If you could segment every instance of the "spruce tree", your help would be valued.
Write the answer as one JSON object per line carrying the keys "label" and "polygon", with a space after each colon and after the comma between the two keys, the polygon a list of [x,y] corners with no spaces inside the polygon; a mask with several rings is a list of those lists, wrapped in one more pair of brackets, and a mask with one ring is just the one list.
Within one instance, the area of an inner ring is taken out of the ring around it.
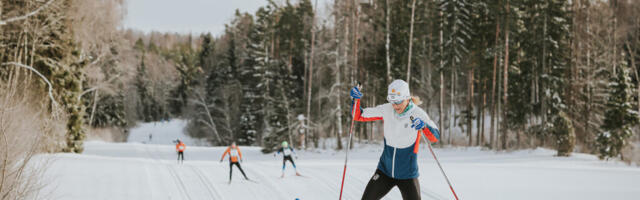
{"label": "spruce tree", "polygon": [[622,64],[616,71],[609,84],[610,91],[610,95],[606,104],[605,105],[606,109],[604,123],[601,127],[604,132],[598,134],[596,140],[599,157],[602,159],[607,158],[611,158],[619,156],[623,159],[622,150],[628,145],[629,141],[633,134],[632,127],[638,124],[638,113],[634,112],[631,104],[633,99],[632,92],[631,78],[629,75],[629,69]]}
{"label": "spruce tree", "polygon": [[256,14],[256,19],[251,27],[246,45],[247,51],[246,57],[243,58],[243,62],[239,74],[242,85],[243,98],[240,107],[241,112],[239,134],[237,137],[237,143],[245,145],[251,145],[256,143],[261,144],[262,136],[262,131],[264,111],[264,100],[265,86],[262,81],[267,63],[269,59],[267,54],[268,52],[267,47],[268,30],[270,25],[271,11],[269,6],[259,8]]}
{"label": "spruce tree", "polygon": [[136,75],[135,84],[137,91],[138,98],[137,105],[137,112],[138,118],[146,122],[153,121],[153,102],[152,97],[149,90],[149,84],[148,75],[146,71],[146,66],[144,60],[145,57],[143,53],[139,66],[137,68]]}
{"label": "spruce tree", "polygon": [[575,139],[576,141],[575,130],[573,124],[571,120],[566,113],[561,111],[557,116],[553,124],[554,126],[553,133],[556,138],[557,152],[557,156],[568,156],[572,153],[575,146]]}

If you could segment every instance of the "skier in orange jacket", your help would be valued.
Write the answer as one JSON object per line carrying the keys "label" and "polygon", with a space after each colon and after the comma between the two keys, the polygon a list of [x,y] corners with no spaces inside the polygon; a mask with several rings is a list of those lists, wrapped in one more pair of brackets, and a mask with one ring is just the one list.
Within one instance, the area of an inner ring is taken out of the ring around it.
{"label": "skier in orange jacket", "polygon": [[184,150],[186,149],[186,145],[181,141],[178,138],[176,146],[176,150],[178,154],[178,161],[181,165],[183,163],[184,159]]}
{"label": "skier in orange jacket", "polygon": [[223,154],[221,159],[220,162],[223,162],[224,157],[228,154],[229,154],[229,164],[230,162],[229,168],[230,172],[229,179],[229,183],[231,183],[232,177],[232,169],[233,165],[237,165],[236,166],[240,171],[246,180],[249,180],[246,175],[241,166],[240,167],[240,163],[242,160],[242,154],[239,148],[237,147],[235,142],[233,142],[230,147],[227,148]]}

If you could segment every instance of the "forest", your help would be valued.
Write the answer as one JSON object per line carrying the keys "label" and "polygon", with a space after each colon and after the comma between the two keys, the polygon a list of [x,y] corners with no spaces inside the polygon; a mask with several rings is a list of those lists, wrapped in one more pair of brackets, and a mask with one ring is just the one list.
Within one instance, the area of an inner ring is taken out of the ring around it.
{"label": "forest", "polygon": [[[254,13],[239,12],[226,24],[224,33],[199,33],[189,34],[149,32],[121,28],[126,9],[124,0],[1,0],[0,5],[0,128],[3,158],[28,156],[41,152],[83,152],[83,140],[91,137],[123,142],[129,129],[138,123],[179,119],[188,120],[187,132],[190,136],[206,139],[212,146],[227,145],[233,141],[241,145],[261,146],[264,152],[272,152],[281,141],[289,141],[295,148],[344,148],[351,120],[349,90],[359,82],[363,85],[363,107],[386,104],[386,88],[393,79],[402,79],[410,84],[412,94],[423,99],[422,107],[438,125],[443,135],[437,146],[477,146],[497,151],[544,147],[557,150],[560,157],[575,152],[597,154],[601,159],[614,158],[633,161],[638,141],[638,114],[640,110],[640,79],[636,63],[640,61],[640,3],[632,0],[591,1],[587,0],[493,0],[485,1],[451,0],[337,0],[319,10],[318,2],[309,0],[268,0]],[[382,142],[382,122],[371,123],[356,123],[354,135],[356,143]]]}

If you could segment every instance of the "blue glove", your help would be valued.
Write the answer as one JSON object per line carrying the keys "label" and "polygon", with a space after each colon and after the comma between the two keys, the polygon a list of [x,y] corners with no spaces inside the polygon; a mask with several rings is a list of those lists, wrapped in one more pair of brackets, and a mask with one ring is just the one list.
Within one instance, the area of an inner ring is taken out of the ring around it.
{"label": "blue glove", "polygon": [[426,127],[426,125],[424,121],[419,118],[416,118],[412,120],[412,123],[411,128],[415,128],[417,130],[421,130]]}
{"label": "blue glove", "polygon": [[361,99],[363,95],[359,90],[357,86],[355,87],[353,87],[350,92],[350,96],[354,99]]}

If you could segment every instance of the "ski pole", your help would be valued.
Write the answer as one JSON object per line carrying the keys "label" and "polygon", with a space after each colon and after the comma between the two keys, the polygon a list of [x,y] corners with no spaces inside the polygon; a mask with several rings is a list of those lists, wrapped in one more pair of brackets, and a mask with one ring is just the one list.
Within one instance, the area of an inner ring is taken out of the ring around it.
{"label": "ski pole", "polygon": [[[436,156],[432,148],[432,147],[431,143],[427,140],[426,139],[426,134],[425,137],[422,137],[425,142],[426,143],[427,143],[429,149],[441,172],[442,173],[456,200],[458,200],[457,194],[455,192],[452,186],[452,185],[443,169]],[[413,116],[410,117],[411,121],[415,120],[414,119]],[[428,131],[431,133],[429,129]]]}
{"label": "ski pole", "polygon": [[[352,134],[355,118],[355,109],[358,109],[356,108],[352,108],[352,114],[351,112],[352,117],[350,130],[349,133],[349,138],[346,151],[344,168],[343,171],[342,181],[341,186],[339,200],[341,200],[342,195],[343,191],[344,182],[346,173],[348,157],[348,153],[349,151],[352,138]],[[358,104],[360,100],[361,99],[355,99],[354,106]],[[360,83],[358,83],[357,86],[359,89],[361,88]]]}

